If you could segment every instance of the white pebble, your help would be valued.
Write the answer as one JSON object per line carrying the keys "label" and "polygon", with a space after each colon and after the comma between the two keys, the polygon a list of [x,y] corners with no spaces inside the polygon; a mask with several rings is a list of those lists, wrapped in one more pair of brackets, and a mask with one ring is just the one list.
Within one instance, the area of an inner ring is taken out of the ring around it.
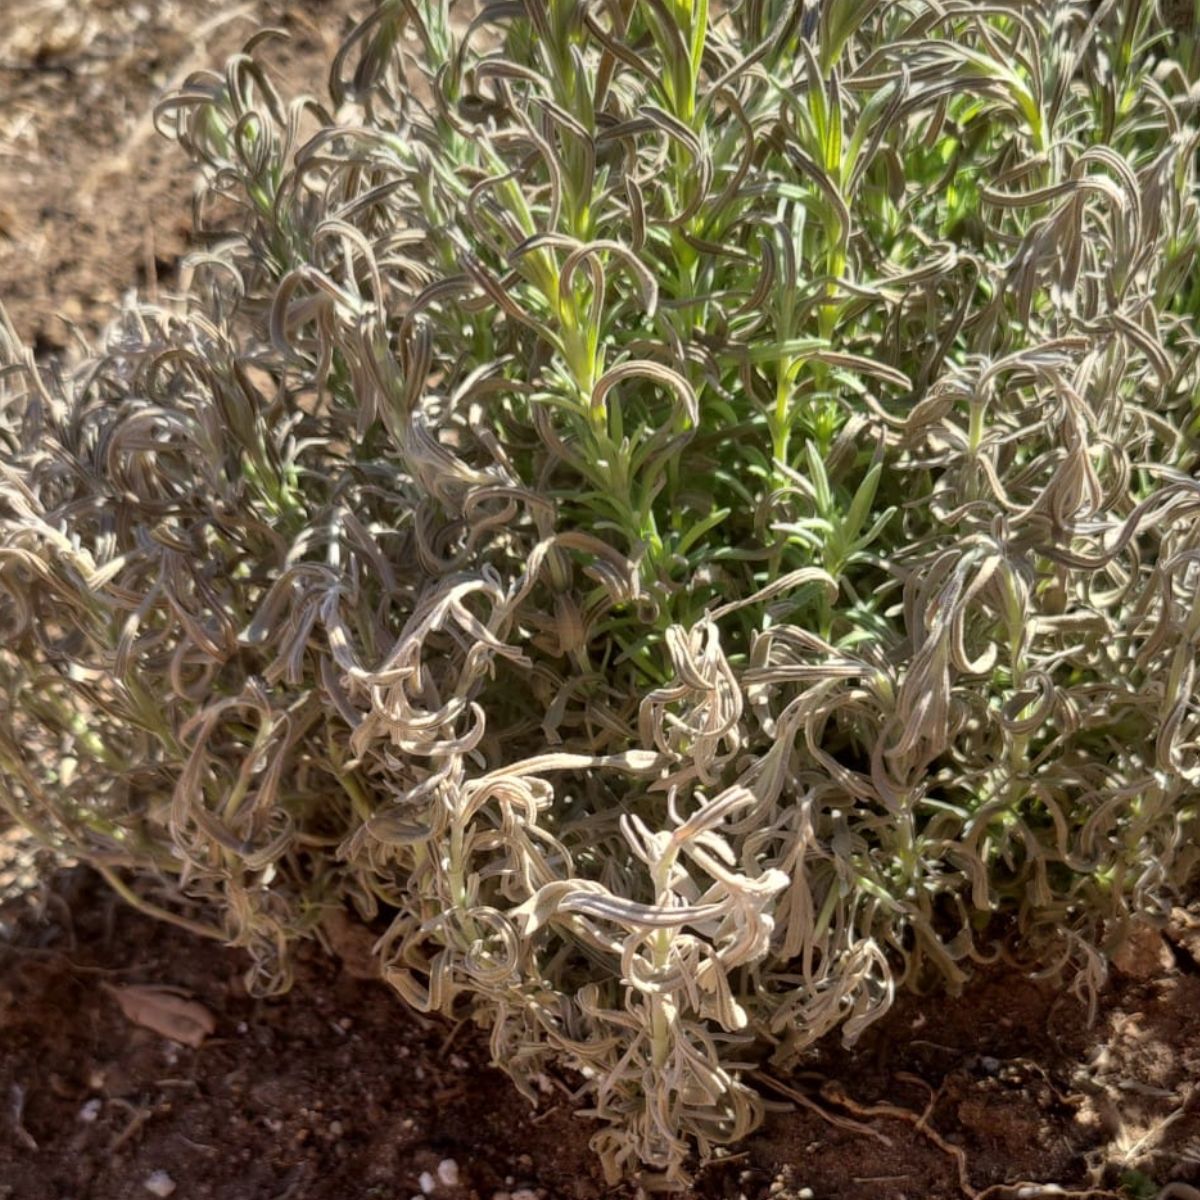
{"label": "white pebble", "polygon": [[459,1168],[457,1162],[453,1159],[448,1158],[441,1161],[437,1169],[438,1180],[447,1187],[457,1186],[459,1179]]}
{"label": "white pebble", "polygon": [[426,1171],[421,1173],[418,1179],[418,1183],[421,1190],[424,1195],[431,1195],[436,1187],[436,1182],[433,1175],[430,1172]]}
{"label": "white pebble", "polygon": [[164,1198],[174,1194],[177,1185],[167,1172],[162,1170],[158,1170],[151,1173],[143,1182],[143,1188],[158,1197]]}
{"label": "white pebble", "polygon": [[521,1188],[511,1192],[511,1200],[539,1200],[538,1194],[535,1190],[527,1188]]}
{"label": "white pebble", "polygon": [[81,1122],[88,1123],[94,1123],[98,1118],[102,1109],[103,1103],[100,1098],[92,1098],[85,1103],[79,1111],[78,1118]]}

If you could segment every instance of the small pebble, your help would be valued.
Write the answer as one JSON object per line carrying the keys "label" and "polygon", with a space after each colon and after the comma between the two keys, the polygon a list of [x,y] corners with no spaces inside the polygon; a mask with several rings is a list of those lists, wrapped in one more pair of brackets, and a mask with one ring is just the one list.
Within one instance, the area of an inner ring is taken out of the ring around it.
{"label": "small pebble", "polygon": [[459,1168],[457,1162],[453,1159],[448,1158],[441,1161],[437,1169],[437,1175],[440,1182],[447,1187],[456,1187],[459,1181]]}
{"label": "small pebble", "polygon": [[328,1130],[331,1137],[336,1138],[342,1138],[344,1131],[344,1127],[341,1121],[335,1119],[329,1123]]}
{"label": "small pebble", "polygon": [[91,1098],[79,1109],[78,1118],[83,1123],[94,1123],[98,1118],[102,1109],[103,1103],[100,1098]]}
{"label": "small pebble", "polygon": [[430,1172],[426,1171],[421,1173],[418,1179],[418,1183],[423,1194],[428,1195],[432,1194],[436,1187],[436,1180]]}
{"label": "small pebble", "polygon": [[521,1188],[511,1192],[511,1200],[540,1200],[537,1191],[529,1188]]}
{"label": "small pebble", "polygon": [[175,1191],[177,1185],[168,1173],[162,1170],[155,1170],[143,1182],[144,1189],[156,1196],[162,1198],[171,1196]]}
{"label": "small pebble", "polygon": [[809,1187],[805,1187],[800,1189],[797,1193],[798,1200],[813,1200],[814,1194],[813,1190]]}

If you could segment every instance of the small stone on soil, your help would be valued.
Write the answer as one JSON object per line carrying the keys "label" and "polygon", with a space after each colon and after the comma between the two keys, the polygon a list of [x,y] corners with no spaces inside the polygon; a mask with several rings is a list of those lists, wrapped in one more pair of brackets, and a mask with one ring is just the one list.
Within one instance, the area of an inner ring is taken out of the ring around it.
{"label": "small stone on soil", "polygon": [[445,1187],[456,1187],[459,1181],[459,1168],[456,1161],[448,1158],[440,1162],[436,1172],[439,1180]]}
{"label": "small stone on soil", "polygon": [[161,1198],[170,1197],[175,1191],[177,1185],[168,1173],[162,1170],[158,1170],[151,1173],[143,1182],[144,1189]]}

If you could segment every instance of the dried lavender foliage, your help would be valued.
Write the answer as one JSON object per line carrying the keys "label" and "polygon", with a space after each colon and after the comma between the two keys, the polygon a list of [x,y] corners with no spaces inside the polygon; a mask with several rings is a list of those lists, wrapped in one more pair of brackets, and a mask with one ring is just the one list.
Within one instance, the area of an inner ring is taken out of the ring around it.
{"label": "dried lavender foliage", "polygon": [[99,866],[127,896],[131,870],[153,878],[158,913],[249,949],[260,991],[287,987],[289,947],[345,902],[390,924],[378,947],[386,977],[413,1006],[476,1017],[520,1087],[554,1062],[581,1071],[610,1173],[646,1168],[677,1184],[693,1151],[742,1137],[761,1114],[742,1067],[793,1058],[833,1028],[853,1038],[907,982],[958,984],[976,963],[1002,953],[1092,989],[1127,923],[1158,916],[1198,874],[1200,485],[1197,481],[1197,45],[1164,32],[1152,3],[910,3],[663,0],[495,0],[461,14],[435,0],[385,0],[344,44],[325,101],[281,99],[248,48],[221,74],[194,75],[157,117],[205,170],[196,224],[211,240],[183,303],[126,310],[103,347],[67,373],[40,370],[11,333],[1,336],[0,584],[3,802],[19,821]]}

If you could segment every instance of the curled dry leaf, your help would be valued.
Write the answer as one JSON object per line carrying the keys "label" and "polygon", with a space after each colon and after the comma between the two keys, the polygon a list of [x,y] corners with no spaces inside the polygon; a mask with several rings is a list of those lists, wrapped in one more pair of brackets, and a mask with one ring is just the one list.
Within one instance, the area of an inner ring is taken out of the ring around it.
{"label": "curled dry leaf", "polygon": [[106,991],[113,996],[127,1019],[172,1040],[197,1049],[215,1031],[216,1023],[213,1014],[201,1004],[188,998],[180,989],[165,986],[139,985],[118,986],[104,985]]}

